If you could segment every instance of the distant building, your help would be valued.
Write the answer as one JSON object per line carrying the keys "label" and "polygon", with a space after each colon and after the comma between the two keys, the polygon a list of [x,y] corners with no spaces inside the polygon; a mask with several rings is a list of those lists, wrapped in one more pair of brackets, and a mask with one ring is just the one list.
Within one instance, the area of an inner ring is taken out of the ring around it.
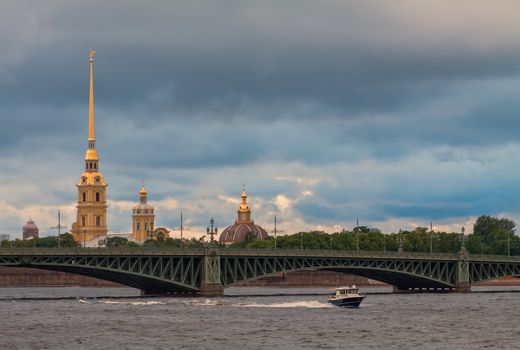
{"label": "distant building", "polygon": [[258,239],[265,239],[269,237],[265,229],[254,223],[251,217],[251,211],[247,202],[247,195],[244,188],[241,197],[242,201],[238,209],[235,223],[227,227],[221,234],[219,238],[219,243],[231,244],[237,242],[241,242],[246,240],[248,233],[254,236]]}
{"label": "distant building", "polygon": [[0,242],[6,240],[10,240],[10,235],[8,234],[0,234]]}
{"label": "distant building", "polygon": [[160,240],[164,240],[171,237],[169,236],[170,231],[164,227],[159,227],[154,230],[152,239]]}
{"label": "distant building", "polygon": [[133,208],[132,213],[132,237],[136,240],[141,242],[152,236],[154,229],[154,210],[153,206],[147,203],[147,192],[143,185],[139,193],[140,197],[140,201],[138,205]]}
{"label": "distant building", "polygon": [[23,226],[22,230],[23,234],[23,240],[26,240],[34,238],[38,238],[39,232],[38,226],[35,223],[32,219],[31,219],[27,221],[27,223]]}

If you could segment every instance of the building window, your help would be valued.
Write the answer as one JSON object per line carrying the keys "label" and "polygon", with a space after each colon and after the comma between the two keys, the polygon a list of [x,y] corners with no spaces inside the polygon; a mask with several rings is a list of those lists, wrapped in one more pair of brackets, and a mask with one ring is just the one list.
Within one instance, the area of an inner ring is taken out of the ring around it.
{"label": "building window", "polygon": [[97,227],[101,226],[101,218],[100,216],[96,216],[96,225]]}
{"label": "building window", "polygon": [[94,163],[94,169],[97,169],[97,165],[98,164]]}
{"label": "building window", "polygon": [[81,219],[82,226],[86,226],[86,220],[84,216],[82,216]]}
{"label": "building window", "polygon": [[137,226],[137,231],[141,230],[140,229],[140,224],[138,221]]}
{"label": "building window", "polygon": [[86,193],[87,192],[82,192],[82,201],[85,202],[86,200],[86,196],[87,198]]}
{"label": "building window", "polygon": [[96,202],[99,202],[100,200],[100,193],[98,192],[96,192],[95,199],[96,197]]}
{"label": "building window", "polygon": [[148,231],[148,224],[149,223],[145,222],[145,231]]}

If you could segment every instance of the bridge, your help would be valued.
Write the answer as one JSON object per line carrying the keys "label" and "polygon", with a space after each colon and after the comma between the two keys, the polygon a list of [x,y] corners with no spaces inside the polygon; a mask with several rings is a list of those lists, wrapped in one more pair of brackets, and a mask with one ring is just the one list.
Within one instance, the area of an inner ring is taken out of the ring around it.
{"label": "bridge", "polygon": [[221,296],[225,288],[239,283],[281,273],[308,269],[337,271],[367,277],[390,284],[397,291],[443,291],[470,292],[472,284],[491,279],[508,276],[520,276],[520,257],[481,255],[470,255],[464,250],[457,254],[442,254],[390,252],[315,250],[271,250],[267,249],[247,250],[220,248],[181,249],[176,248],[0,248],[0,266],[20,266],[73,273],[108,280],[139,289],[145,294],[197,294],[207,296]]}

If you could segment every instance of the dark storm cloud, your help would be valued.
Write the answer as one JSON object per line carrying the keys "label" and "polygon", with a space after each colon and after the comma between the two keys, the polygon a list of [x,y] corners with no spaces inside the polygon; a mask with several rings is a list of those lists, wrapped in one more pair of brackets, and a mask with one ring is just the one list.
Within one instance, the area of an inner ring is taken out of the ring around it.
{"label": "dark storm cloud", "polygon": [[[267,203],[280,193],[295,201],[294,211],[310,222],[351,220],[354,216],[369,220],[383,220],[394,217],[438,218],[520,210],[513,195],[518,171],[514,156],[519,139],[520,81],[520,5],[507,1],[490,4],[484,1],[438,2],[325,1],[205,2],[179,1],[52,1],[40,3],[18,1],[0,4],[0,121],[0,150],[5,154],[0,175],[15,184],[14,173],[26,181],[12,201],[29,204],[34,171],[52,183],[50,190],[37,194],[35,202],[74,201],[74,190],[66,191],[63,184],[74,184],[81,171],[85,145],[88,95],[88,49],[93,46],[98,52],[95,63],[96,123],[101,164],[114,199],[132,201],[141,178],[149,179],[155,188],[154,199],[168,199],[172,194],[187,201],[233,193],[242,182],[253,182],[258,197]],[[327,177],[312,186],[275,181],[280,176]],[[301,190],[311,190],[314,195],[296,201]]]}
{"label": "dark storm cloud", "polygon": [[441,93],[453,79],[476,79],[505,76],[519,72],[519,46],[513,43],[475,44],[463,30],[431,32],[427,23],[413,33],[409,32],[408,16],[426,16],[419,10],[417,14],[397,16],[390,10],[371,11],[370,6],[357,2],[328,2],[321,4],[310,2],[293,2],[265,4],[239,4],[226,1],[224,6],[208,6],[202,3],[175,2],[143,4],[139,2],[109,3],[96,1],[85,3],[63,3],[54,6],[41,20],[41,35],[50,37],[47,44],[28,47],[20,62],[9,67],[9,79],[2,79],[2,102],[57,105],[81,103],[84,93],[86,47],[95,46],[99,53],[96,63],[97,83],[101,104],[107,107],[130,110],[137,105],[147,105],[148,118],[157,118],[167,111],[175,115],[212,117],[222,119],[237,117],[278,118],[282,117],[351,116],[363,111],[400,111],[408,106]]}

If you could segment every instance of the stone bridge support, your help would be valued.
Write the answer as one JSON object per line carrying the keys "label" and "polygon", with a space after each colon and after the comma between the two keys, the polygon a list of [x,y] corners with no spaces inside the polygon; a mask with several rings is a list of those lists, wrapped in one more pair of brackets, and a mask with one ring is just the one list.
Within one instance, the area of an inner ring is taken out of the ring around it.
{"label": "stone bridge support", "polygon": [[463,245],[459,254],[459,258],[457,262],[456,278],[455,291],[462,293],[467,293],[471,292],[470,274],[469,263],[469,255],[467,249]]}
{"label": "stone bridge support", "polygon": [[199,295],[202,296],[212,297],[217,296],[222,296],[224,291],[224,287],[221,281],[220,256],[215,248],[214,250],[209,250],[207,255],[206,253],[203,258],[202,274],[202,278]]}

